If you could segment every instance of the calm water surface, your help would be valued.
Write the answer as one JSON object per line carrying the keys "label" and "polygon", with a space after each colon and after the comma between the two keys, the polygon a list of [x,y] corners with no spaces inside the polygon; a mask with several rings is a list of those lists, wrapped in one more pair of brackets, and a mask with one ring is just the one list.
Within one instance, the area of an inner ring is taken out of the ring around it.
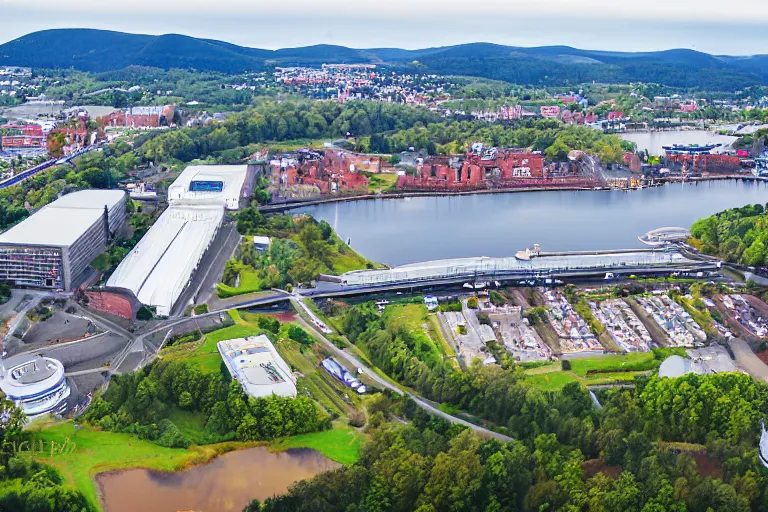
{"label": "calm water surface", "polygon": [[644,247],[636,237],[654,228],[670,226],[689,227],[695,220],[729,208],[768,201],[768,184],[731,180],[693,184],[677,184],[635,191],[555,191],[362,201],[322,205],[302,210],[330,223],[345,241],[350,237],[352,247],[368,258],[392,265],[455,257],[488,256],[509,256],[538,242],[546,251],[617,249]]}
{"label": "calm water surface", "polygon": [[180,472],[170,473],[138,469],[103,474],[97,477],[102,493],[102,501],[105,512],[175,512],[181,510],[193,510],[197,512],[240,512],[253,498],[262,500],[279,493],[284,493],[293,482],[311,477],[321,472],[340,467],[340,465],[328,459],[318,452],[307,449],[293,449],[278,453],[270,453],[264,446],[225,454],[205,465]]}
{"label": "calm water surface", "polygon": [[738,138],[737,137],[714,134],[708,131],[702,130],[693,130],[691,131],[644,132],[636,132],[621,134],[622,139],[637,143],[638,149],[647,151],[652,155],[662,155],[664,145],[681,144],[696,144],[703,145],[712,143],[729,145]]}

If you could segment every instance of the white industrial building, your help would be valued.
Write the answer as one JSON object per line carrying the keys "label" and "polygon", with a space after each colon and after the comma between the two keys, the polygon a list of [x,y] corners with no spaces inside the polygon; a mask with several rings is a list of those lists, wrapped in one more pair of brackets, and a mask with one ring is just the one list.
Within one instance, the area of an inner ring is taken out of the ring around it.
{"label": "white industrial building", "polygon": [[229,165],[215,166],[189,165],[169,187],[168,192],[169,207],[158,219],[137,245],[126,257],[108,280],[107,286],[130,290],[142,304],[155,307],[157,315],[169,316],[179,298],[190,282],[206,251],[211,245],[223,221],[225,209],[234,210],[239,208],[241,200],[248,198],[253,185],[254,169],[246,165]]}
{"label": "white industrial building", "polygon": [[241,200],[248,198],[252,189],[253,173],[247,165],[219,165],[215,166],[193,165],[186,168],[168,189],[168,200],[171,205],[177,202],[209,202],[217,204],[223,204],[226,209],[235,210],[239,208]]}
{"label": "white industrial building", "polygon": [[23,221],[0,235],[0,279],[10,281],[14,286],[72,290],[80,283],[93,259],[105,250],[112,235],[118,232],[127,217],[125,192],[117,190],[84,190],[65,195],[41,209]]}
{"label": "white industrial building", "polygon": [[34,355],[22,355],[12,357],[5,360],[0,364],[0,389],[7,398],[12,401],[30,418],[53,412],[61,412],[65,407],[71,391],[66,379],[63,365],[57,360]]}
{"label": "white industrial building", "polygon": [[107,282],[107,286],[129,289],[142,304],[154,306],[158,315],[169,316],[175,303],[186,287],[204,254],[213,241],[222,222],[224,211],[221,206],[210,205],[171,206],[161,215],[152,227],[120,264]]}
{"label": "white industrial building", "polygon": [[289,397],[296,397],[297,393],[294,377],[289,367],[281,357],[267,336],[262,334],[258,336],[227,340],[217,343],[217,347],[232,378],[237,380],[248,395],[256,398],[274,395]]}

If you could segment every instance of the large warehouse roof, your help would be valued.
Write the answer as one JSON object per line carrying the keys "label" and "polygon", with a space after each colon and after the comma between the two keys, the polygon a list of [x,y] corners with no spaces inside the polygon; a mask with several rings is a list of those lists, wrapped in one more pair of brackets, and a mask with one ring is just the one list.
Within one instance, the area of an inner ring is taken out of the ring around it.
{"label": "large warehouse roof", "polygon": [[168,197],[170,202],[178,201],[191,202],[199,201],[203,202],[214,201],[224,205],[228,209],[238,209],[248,169],[247,165],[193,165],[187,167],[171,185],[168,190]]}
{"label": "large warehouse roof", "polygon": [[110,210],[124,198],[125,192],[118,190],[84,190],[65,195],[41,209],[20,223],[0,235],[0,244],[29,245],[63,247],[70,246],[98,221],[102,214],[105,206]]}
{"label": "large warehouse roof", "polygon": [[147,305],[155,306],[159,315],[170,315],[173,306],[186,286],[204,253],[212,241],[223,219],[224,209],[219,205],[185,205],[170,207],[163,213],[130,253],[123,260],[109,279],[107,285],[131,290],[140,302]]}

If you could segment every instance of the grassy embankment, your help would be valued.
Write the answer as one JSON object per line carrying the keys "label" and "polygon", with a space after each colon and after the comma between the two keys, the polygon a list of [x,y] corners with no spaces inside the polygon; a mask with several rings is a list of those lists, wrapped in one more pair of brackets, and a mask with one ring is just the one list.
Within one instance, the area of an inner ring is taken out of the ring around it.
{"label": "grassy embankment", "polygon": [[449,343],[444,337],[435,314],[429,314],[422,302],[398,305],[390,305],[386,307],[383,316],[384,321],[394,331],[402,328],[412,334],[415,343],[414,352],[418,358],[427,363],[434,358],[449,360],[458,370],[459,367],[455,352]]}
{"label": "grassy embankment", "polygon": [[553,363],[529,369],[524,371],[531,383],[545,390],[560,390],[567,384],[571,382],[577,382],[584,386],[614,383],[618,382],[633,381],[637,376],[649,374],[656,370],[664,359],[670,355],[676,354],[687,357],[683,348],[664,348],[645,353],[635,353],[584,359],[575,359],[570,361],[571,371],[563,371],[560,362]]}

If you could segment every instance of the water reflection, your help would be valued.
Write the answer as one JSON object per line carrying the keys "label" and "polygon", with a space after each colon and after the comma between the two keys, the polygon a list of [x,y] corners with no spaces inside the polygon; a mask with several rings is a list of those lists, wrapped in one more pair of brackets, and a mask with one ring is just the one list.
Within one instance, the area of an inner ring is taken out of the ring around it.
{"label": "water reflection", "polygon": [[200,512],[239,512],[254,498],[262,500],[279,493],[285,492],[292,483],[340,466],[312,449],[293,449],[279,453],[271,453],[262,447],[224,454],[206,465],[175,473],[137,469],[103,474],[97,477],[101,492],[105,512],[175,512],[179,510],[192,510]]}

